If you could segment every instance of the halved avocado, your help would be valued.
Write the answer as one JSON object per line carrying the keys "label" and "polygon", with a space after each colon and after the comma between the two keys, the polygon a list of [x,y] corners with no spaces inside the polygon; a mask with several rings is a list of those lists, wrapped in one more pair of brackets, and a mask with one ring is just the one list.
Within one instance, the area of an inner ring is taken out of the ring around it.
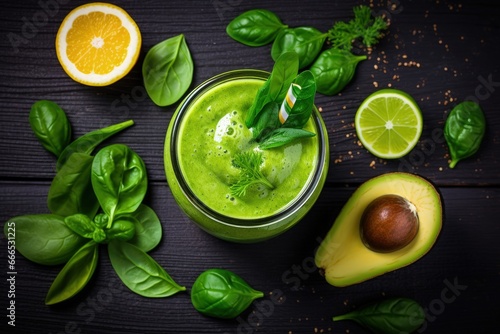
{"label": "halved avocado", "polygon": [[[423,178],[410,173],[394,172],[375,177],[362,184],[353,194],[341,211],[327,235],[316,252],[315,261],[318,268],[323,271],[327,282],[332,285],[340,287],[352,285],[408,265],[420,258],[429,251],[435,242],[440,232],[442,224],[442,208],[440,196],[432,184]],[[375,199],[385,194],[395,194],[405,198],[416,206],[419,222],[419,229],[414,239],[405,247],[390,253],[383,253],[370,250],[363,242],[360,233],[360,221],[366,207]]]}

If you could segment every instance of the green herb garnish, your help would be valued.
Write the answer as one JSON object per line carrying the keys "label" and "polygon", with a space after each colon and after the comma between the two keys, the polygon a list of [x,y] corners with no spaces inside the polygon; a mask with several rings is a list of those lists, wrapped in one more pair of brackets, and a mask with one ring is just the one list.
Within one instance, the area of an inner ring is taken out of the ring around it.
{"label": "green herb garnish", "polygon": [[262,173],[260,167],[263,162],[262,154],[258,152],[253,151],[251,152],[241,152],[236,154],[232,162],[234,167],[240,169],[240,175],[238,181],[230,186],[230,191],[233,196],[241,197],[245,195],[249,186],[256,184],[262,184],[268,188],[274,189],[273,185]]}
{"label": "green herb garnish", "polygon": [[354,18],[348,22],[339,21],[334,24],[333,28],[328,31],[327,39],[331,42],[333,48],[351,50],[354,42],[361,41],[366,47],[370,47],[377,43],[383,35],[383,31],[389,27],[387,23],[381,16],[375,17],[372,16],[370,8],[366,6],[353,7]]}
{"label": "green herb garnish", "polygon": [[[269,78],[259,90],[255,99],[247,115],[246,124],[252,132],[254,139],[258,142],[261,149],[267,149],[284,145],[289,143],[294,139],[313,136],[316,134],[302,129],[310,118],[313,110],[316,88],[316,84],[313,74],[309,71],[304,71],[298,75],[298,55],[294,52],[286,52],[281,55],[276,62]],[[290,104],[292,94],[295,101]]]}

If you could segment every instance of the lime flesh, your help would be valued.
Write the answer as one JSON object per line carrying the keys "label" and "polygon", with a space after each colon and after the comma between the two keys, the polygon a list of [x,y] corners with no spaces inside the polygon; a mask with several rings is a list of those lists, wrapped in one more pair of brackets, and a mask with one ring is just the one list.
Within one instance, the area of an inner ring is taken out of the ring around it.
{"label": "lime flesh", "polygon": [[405,155],[413,149],[417,143],[422,133],[423,123],[422,117],[420,109],[412,97],[406,93],[402,91],[394,89],[382,89],[372,94],[365,99],[359,107],[355,117],[355,126],[358,138],[366,149],[374,155],[380,158],[391,159],[396,159]]}

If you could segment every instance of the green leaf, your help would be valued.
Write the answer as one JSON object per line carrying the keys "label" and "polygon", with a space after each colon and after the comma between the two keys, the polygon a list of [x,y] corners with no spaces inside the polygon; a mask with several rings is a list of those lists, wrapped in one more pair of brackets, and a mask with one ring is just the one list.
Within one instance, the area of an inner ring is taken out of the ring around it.
{"label": "green leaf", "polygon": [[289,87],[292,82],[297,75],[298,71],[298,55],[294,52],[286,52],[278,58],[269,77],[264,84],[259,90],[247,114],[245,122],[248,128],[250,128],[254,126],[258,117],[266,105],[270,102],[281,102],[284,98]]}
{"label": "green leaf", "polygon": [[321,50],[325,41],[327,35],[312,27],[298,27],[296,28],[288,28],[281,31],[273,42],[271,53],[272,58],[276,61],[282,54],[288,51],[294,51],[299,56],[299,69],[306,67],[314,61]]}
{"label": "green leaf", "polygon": [[258,142],[264,137],[275,129],[280,127],[281,125],[279,118],[279,107],[278,103],[274,102],[269,102],[263,109],[257,118],[254,125],[251,129],[255,140]]}
{"label": "green leaf", "polygon": [[111,263],[115,271],[122,281],[129,289],[138,294],[146,297],[157,298],[170,296],[178,292],[185,290],[185,287],[178,285],[155,260],[139,248],[126,242],[115,240],[111,240],[108,246],[108,252]]}
{"label": "green leaf", "polygon": [[51,212],[63,216],[69,216],[74,214],[81,213],[91,217],[95,215],[99,208],[99,204],[93,190],[91,182],[91,168],[94,157],[84,153],[73,153],[65,162],[63,166],[59,169],[50,186],[47,198],[47,205]]}
{"label": "green leaf", "polygon": [[298,56],[296,52],[291,51],[282,53],[278,58],[274,66],[271,74],[269,79],[270,83],[269,93],[271,101],[282,101],[285,97],[289,87],[296,77],[298,73],[299,67],[299,60]]}
{"label": "green leaf", "polygon": [[178,101],[185,93],[191,84],[193,76],[194,67],[190,52],[183,34],[180,34],[157,44],[148,51],[144,60],[142,70],[145,88],[152,101],[159,106],[165,106],[170,105]]}
{"label": "green leaf", "polygon": [[273,131],[265,138],[259,143],[259,148],[264,149],[268,149],[277,147],[285,145],[290,143],[296,139],[303,138],[311,137],[315,136],[315,134],[306,130],[302,129],[292,128],[287,128],[283,127]]}
{"label": "green leaf", "polygon": [[262,155],[260,152],[250,151],[252,152],[241,152],[236,154],[232,162],[233,166],[240,169],[240,173],[238,181],[230,186],[231,195],[241,197],[245,195],[248,188],[252,185],[257,184],[261,184],[271,189],[275,188],[266,177],[262,173],[260,167],[263,162]]}
{"label": "green leaf", "polygon": [[313,110],[316,91],[316,83],[313,74],[309,71],[304,71],[297,76],[293,83],[301,87],[297,94],[295,103],[289,112],[288,117],[282,127],[295,128],[303,128],[310,118]]}
{"label": "green leaf", "polygon": [[79,235],[85,238],[92,239],[96,227],[93,223],[91,219],[87,216],[83,214],[75,214],[64,218],[65,224],[74,232]]}
{"label": "green leaf", "polygon": [[110,228],[112,222],[117,215],[134,212],[140,205],[147,191],[147,175],[146,168],[142,159],[133,151],[128,146],[121,144],[114,144],[101,149],[96,155],[93,162],[92,169],[91,180],[94,191],[103,210],[109,217],[107,228]]}
{"label": "green leaf", "polygon": [[91,278],[97,265],[98,259],[98,245],[92,241],[90,241],[78,250],[65,265],[52,284],[47,294],[45,301],[45,305],[52,305],[66,300],[72,297],[82,290]]}
{"label": "green leaf", "polygon": [[483,112],[480,106],[476,103],[472,101],[464,101],[454,107],[448,116],[445,123],[444,133],[445,139],[449,148],[451,156],[450,168],[454,168],[459,161],[469,157],[476,153],[479,149],[486,130],[486,120]]}
{"label": "green leaf", "polygon": [[106,230],[106,234],[108,242],[114,239],[123,241],[127,241],[133,238],[136,232],[136,227],[139,223],[135,218],[128,216],[120,216],[114,220],[110,229]]}
{"label": "green leaf", "polygon": [[131,120],[129,120],[124,122],[112,125],[104,128],[89,132],[83,135],[72,142],[66,147],[59,157],[56,167],[59,171],[73,153],[84,153],[90,155],[97,146],[98,145],[108,138],[121,131],[129,127],[135,123]]}
{"label": "green leaf", "polygon": [[133,238],[127,242],[136,246],[145,252],[148,252],[158,245],[162,237],[162,226],[160,221],[153,209],[143,204],[141,204],[136,211],[135,211],[130,215],[137,220],[137,224],[135,226],[135,234]]}
{"label": "green leaf", "polygon": [[29,115],[29,121],[32,129],[38,139],[45,149],[57,156],[61,154],[64,149],[71,141],[71,126],[65,112],[54,102],[46,100],[41,100],[34,103],[31,108]]}
{"label": "green leaf", "polygon": [[276,14],[268,10],[262,9],[254,9],[242,13],[231,21],[226,28],[226,32],[230,37],[239,42],[249,46],[262,46],[271,43],[276,37],[280,30],[288,26],[284,25]]}
{"label": "green leaf", "polygon": [[191,290],[191,301],[196,310],[203,314],[214,317],[226,319],[230,319],[236,317],[249,307],[253,300],[263,297],[263,293],[252,288],[239,276],[227,270],[219,269],[209,269],[201,274],[195,281]]}
{"label": "green leaf", "polygon": [[310,70],[313,74],[316,80],[317,88],[318,92],[327,95],[334,95],[342,91],[352,79],[354,76],[357,65],[359,62],[368,58],[364,55],[358,56],[353,55],[350,51],[332,48],[322,52],[313,64],[311,65]]}
{"label": "green leaf", "polygon": [[368,329],[377,334],[393,334],[410,333],[416,330],[422,325],[425,320],[425,314],[422,308],[417,302],[407,298],[390,298],[369,305],[344,315],[333,317],[333,321],[337,321],[349,319],[357,322]]}
{"label": "green leaf", "polygon": [[4,234],[8,235],[8,227],[15,226],[16,250],[29,260],[44,265],[55,265],[64,263],[69,260],[74,253],[85,243],[85,239],[80,236],[67,227],[62,216],[51,214],[39,214],[37,215],[25,215],[12,218],[4,225]]}

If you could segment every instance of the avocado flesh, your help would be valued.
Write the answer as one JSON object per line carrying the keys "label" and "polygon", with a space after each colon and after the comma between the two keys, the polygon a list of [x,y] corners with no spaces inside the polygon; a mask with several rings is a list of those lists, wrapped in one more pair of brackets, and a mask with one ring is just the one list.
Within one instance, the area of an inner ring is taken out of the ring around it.
{"label": "avocado flesh", "polygon": [[[427,253],[435,242],[441,229],[442,223],[442,209],[440,195],[428,181],[418,176],[408,173],[394,172],[375,177],[362,184],[353,194],[341,211],[327,235],[316,252],[315,259],[317,267],[323,270],[327,282],[334,286],[342,287],[358,283],[393,270],[409,265]],[[360,220],[364,210],[374,199],[387,194],[394,194],[399,195],[407,199],[416,206],[419,219],[419,229],[417,235],[408,245],[401,249],[390,253],[380,253],[372,251],[363,244],[360,234]]]}

